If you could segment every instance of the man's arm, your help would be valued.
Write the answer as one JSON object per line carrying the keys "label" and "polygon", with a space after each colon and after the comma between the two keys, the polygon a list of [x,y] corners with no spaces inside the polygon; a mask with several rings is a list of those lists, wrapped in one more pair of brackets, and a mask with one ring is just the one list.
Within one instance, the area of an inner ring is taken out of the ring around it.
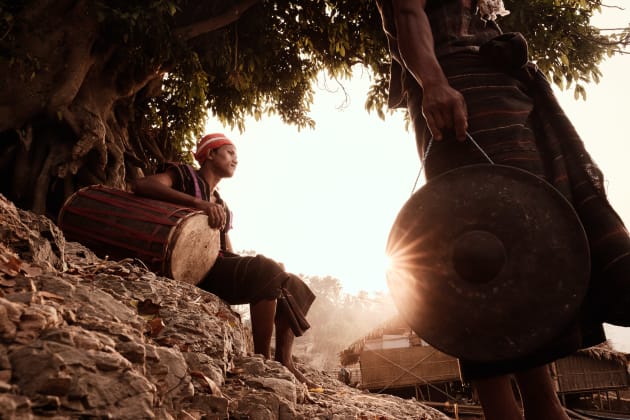
{"label": "man's arm", "polygon": [[168,169],[166,172],[148,176],[135,180],[132,184],[132,189],[135,194],[155,199],[183,205],[187,207],[199,209],[207,213],[209,220],[209,225],[214,228],[221,228],[225,225],[226,219],[226,215],[223,206],[200,199],[193,196],[177,190],[173,188],[175,177],[172,169]]}
{"label": "man's arm", "polygon": [[444,130],[453,130],[458,140],[464,140],[467,128],[467,115],[466,106],[463,96],[449,85],[435,54],[433,37],[429,21],[425,11],[426,0],[392,0],[393,10],[397,33],[399,51],[405,67],[423,88],[423,98],[422,109],[431,133],[436,140],[442,140]]}

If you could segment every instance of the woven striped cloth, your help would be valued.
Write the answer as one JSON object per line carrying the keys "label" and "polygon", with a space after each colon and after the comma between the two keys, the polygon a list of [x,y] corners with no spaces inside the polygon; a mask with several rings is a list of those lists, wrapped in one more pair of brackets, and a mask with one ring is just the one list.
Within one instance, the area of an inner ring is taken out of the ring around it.
{"label": "woven striped cloth", "polygon": [[[476,363],[460,360],[462,377],[472,379],[507,373],[544,364],[605,340],[602,322],[630,327],[630,238],[624,224],[609,203],[605,195],[603,176],[585,149],[582,141],[558,103],[545,76],[531,63],[516,64],[527,51],[522,37],[503,34],[490,41],[486,40],[487,28],[478,37],[477,47],[469,45],[476,32],[475,17],[457,1],[449,1],[427,11],[435,39],[445,41],[435,46],[439,61],[450,84],[464,95],[468,110],[469,133],[495,163],[517,167],[545,179],[571,202],[587,232],[592,258],[592,270],[588,296],[579,315],[556,339],[526,358],[504,362]],[[415,130],[419,155],[423,157],[431,136],[422,113],[422,89],[401,65],[389,1],[378,0],[393,59],[392,76],[398,79],[390,81],[390,106],[406,105]],[[472,141],[458,142],[448,132],[443,141],[433,142],[425,163],[425,174],[428,181],[438,175],[461,166],[488,162]],[[458,44],[456,35],[467,32],[473,36],[467,37],[464,48]]]}
{"label": "woven striped cloth", "polygon": [[[524,359],[491,364],[460,361],[463,376],[470,379],[505,373],[546,363],[604,341],[603,322],[625,326],[630,326],[630,242],[625,226],[606,198],[603,186],[603,176],[586,151],[575,129],[558,104],[549,85],[542,74],[531,67],[521,70],[518,78],[499,70],[478,54],[462,53],[442,58],[441,63],[451,85],[463,94],[467,104],[469,119],[469,133],[494,163],[519,167],[547,180],[572,203],[586,231],[590,246],[592,270],[589,293],[578,318],[548,345]],[[481,152],[471,141],[461,142],[449,137],[440,142],[433,142],[425,167],[427,180],[447,171],[465,165],[488,162]],[[427,147],[430,135],[417,101],[407,100],[416,132],[420,153]]]}

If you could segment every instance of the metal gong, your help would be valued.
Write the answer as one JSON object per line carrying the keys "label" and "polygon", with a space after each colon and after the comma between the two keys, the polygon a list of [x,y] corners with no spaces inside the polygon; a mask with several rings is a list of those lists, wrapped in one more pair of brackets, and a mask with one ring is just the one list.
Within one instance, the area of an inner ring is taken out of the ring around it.
{"label": "metal gong", "polygon": [[416,333],[435,348],[461,359],[482,362],[510,360],[528,355],[556,336],[576,314],[586,294],[590,272],[589,247],[583,227],[569,202],[551,185],[530,173],[513,167],[483,164],[462,167],[438,176],[412,195],[400,211],[390,232],[386,250],[393,263],[387,275],[388,284],[399,313]]}

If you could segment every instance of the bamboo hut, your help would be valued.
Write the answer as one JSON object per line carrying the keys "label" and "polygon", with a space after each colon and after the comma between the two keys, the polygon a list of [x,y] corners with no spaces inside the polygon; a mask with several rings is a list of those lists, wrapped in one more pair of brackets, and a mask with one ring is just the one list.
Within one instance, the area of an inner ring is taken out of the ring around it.
{"label": "bamboo hut", "polygon": [[[477,399],[468,383],[462,383],[457,359],[441,352],[431,346],[419,337],[399,318],[395,317],[353,343],[340,353],[340,363],[346,367],[359,367],[361,377],[358,386],[373,392],[385,392],[405,397],[414,397],[428,401],[447,403],[463,402],[476,403]],[[611,410],[620,405],[624,395],[630,394],[630,380],[627,355],[616,351],[605,344],[597,347],[580,351],[570,356],[558,360],[551,364],[550,368],[556,384],[556,389],[566,406],[589,407],[604,410]],[[630,409],[621,407],[622,411]]]}
{"label": "bamboo hut", "polygon": [[565,406],[574,408],[604,410],[611,412],[626,413],[630,412],[630,377],[628,369],[629,365],[627,355],[613,350],[604,344],[593,348],[582,350],[572,355],[555,361],[551,366],[558,393]]}
{"label": "bamboo hut", "polygon": [[416,335],[396,316],[352,344],[340,354],[340,363],[346,367],[359,366],[360,376],[358,387],[375,392],[385,392],[404,397],[414,397],[427,401],[443,401],[457,400],[465,391],[460,376],[458,360],[433,348]]}

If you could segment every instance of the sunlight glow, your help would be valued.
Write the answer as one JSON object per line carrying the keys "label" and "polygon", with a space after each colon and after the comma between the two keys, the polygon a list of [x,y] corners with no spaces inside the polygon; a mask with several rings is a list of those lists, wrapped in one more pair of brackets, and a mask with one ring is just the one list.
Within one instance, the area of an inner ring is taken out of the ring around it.
{"label": "sunlight glow", "polygon": [[390,236],[387,249],[387,253],[391,263],[387,272],[387,283],[398,311],[408,320],[422,309],[423,296],[422,283],[419,279],[422,275],[435,269],[422,263],[428,256],[426,252],[421,252],[426,236],[413,237],[414,233],[394,227]]}
{"label": "sunlight glow", "polygon": [[[369,291],[380,292],[387,289],[382,273],[387,270],[387,277],[402,269],[421,275],[432,275],[446,267],[427,267],[426,256],[418,255],[408,240],[404,250],[393,245],[387,257],[382,255],[389,228],[401,206],[408,198],[420,165],[413,132],[407,129],[403,113],[395,112],[384,121],[364,111],[363,103],[371,82],[368,76],[359,72],[339,92],[327,89],[325,80],[317,86],[311,115],[317,123],[316,129],[300,131],[283,123],[277,116],[248,121],[245,132],[225,128],[215,119],[209,118],[207,132],[222,131],[239,145],[239,167],[235,176],[221,182],[221,193],[235,215],[231,238],[236,250],[255,250],[285,263],[289,271],[311,275],[332,275],[340,280],[345,292]],[[621,217],[630,225],[630,195],[628,189],[627,145],[630,141],[630,133],[621,122],[627,117],[625,102],[630,95],[630,85],[627,81],[630,55],[617,55],[605,61],[601,68],[603,75],[600,84],[588,85],[588,101],[574,101],[572,89],[561,91],[554,87],[558,98],[608,180],[608,196]],[[626,26],[630,15],[626,0],[610,0],[620,8],[607,8],[594,25],[601,27]],[[627,343],[625,349],[630,352],[630,328],[616,327],[615,344]],[[351,103],[339,109],[349,98]],[[425,246],[416,249],[432,249]]]}
{"label": "sunlight glow", "polygon": [[412,275],[423,272],[437,272],[440,267],[436,264],[429,266],[424,263],[431,255],[424,251],[427,247],[426,242],[431,237],[430,233],[415,237],[418,234],[410,229],[397,229],[393,228],[387,248],[387,254],[391,262],[388,273],[392,274],[403,271]]}

